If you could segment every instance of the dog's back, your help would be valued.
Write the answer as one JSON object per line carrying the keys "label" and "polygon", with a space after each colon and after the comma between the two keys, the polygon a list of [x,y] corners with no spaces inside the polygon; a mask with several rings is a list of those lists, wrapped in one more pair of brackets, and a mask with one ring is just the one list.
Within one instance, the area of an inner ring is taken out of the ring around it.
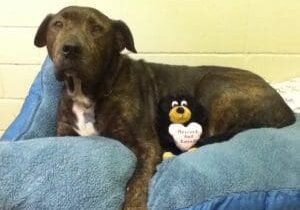
{"label": "dog's back", "polygon": [[169,94],[175,94],[179,92],[184,92],[190,94],[201,104],[205,107],[209,114],[208,120],[207,137],[233,134],[250,128],[267,127],[273,127],[280,128],[291,124],[295,122],[295,115],[276,90],[270,86],[267,82],[257,75],[249,71],[232,68],[216,66],[202,66],[198,67],[178,66],[156,64],[150,63],[148,65],[153,75],[155,75],[155,82],[157,85],[162,97]]}

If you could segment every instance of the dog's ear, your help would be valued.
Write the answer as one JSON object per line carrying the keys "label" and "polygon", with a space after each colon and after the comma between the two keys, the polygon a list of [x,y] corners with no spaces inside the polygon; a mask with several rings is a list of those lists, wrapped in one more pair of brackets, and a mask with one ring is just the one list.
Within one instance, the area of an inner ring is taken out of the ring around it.
{"label": "dog's ear", "polygon": [[48,14],[44,19],[40,25],[35,36],[34,43],[35,46],[40,47],[44,47],[46,44],[47,35],[48,25],[53,16],[52,14]]}
{"label": "dog's ear", "polygon": [[116,36],[117,48],[119,51],[120,53],[125,48],[130,51],[134,53],[138,53],[137,52],[135,48],[133,37],[131,32],[127,25],[122,21],[118,20],[120,21],[114,21],[114,28],[116,32]]}

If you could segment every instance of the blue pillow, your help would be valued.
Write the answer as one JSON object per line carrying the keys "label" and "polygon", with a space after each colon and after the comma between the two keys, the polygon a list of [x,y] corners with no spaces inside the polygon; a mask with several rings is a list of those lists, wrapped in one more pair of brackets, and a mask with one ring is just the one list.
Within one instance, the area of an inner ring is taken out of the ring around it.
{"label": "blue pillow", "polygon": [[135,155],[119,142],[100,137],[87,138],[81,137],[52,137],[22,141],[10,142],[4,141],[0,142],[0,209],[25,209],[32,210],[49,209],[53,210],[68,209],[84,210],[91,209],[98,210],[102,209],[109,210],[113,210],[120,209],[123,202],[127,181],[131,177],[135,167]]}
{"label": "blue pillow", "polygon": [[200,147],[197,151],[185,153],[170,160],[165,161],[159,166],[158,171],[152,180],[148,205],[149,209],[154,210],[183,209],[190,209],[205,210],[209,209],[218,210],[224,209],[229,210],[241,209],[254,210],[274,209],[300,210],[300,115],[298,115],[296,123],[290,126],[281,129],[269,128],[252,129],[236,135],[229,141]]}

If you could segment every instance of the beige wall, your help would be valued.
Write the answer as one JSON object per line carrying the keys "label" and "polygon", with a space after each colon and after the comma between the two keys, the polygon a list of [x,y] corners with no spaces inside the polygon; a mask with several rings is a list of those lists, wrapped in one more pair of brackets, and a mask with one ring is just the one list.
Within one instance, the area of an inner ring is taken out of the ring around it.
{"label": "beige wall", "polygon": [[216,0],[50,0],[46,1],[40,0],[11,0],[1,4],[0,15],[0,134],[16,116],[21,106],[28,89],[39,68],[46,54],[45,49],[38,49],[33,46],[33,38],[38,25],[47,13],[57,11],[66,5],[84,5],[96,7],[112,18],[124,20],[129,26],[134,34],[136,46],[139,53],[133,57],[149,60],[168,63],[193,65],[210,64],[231,66],[249,69],[259,74],[270,81],[280,81],[300,75],[300,0],[228,0],[224,1]]}

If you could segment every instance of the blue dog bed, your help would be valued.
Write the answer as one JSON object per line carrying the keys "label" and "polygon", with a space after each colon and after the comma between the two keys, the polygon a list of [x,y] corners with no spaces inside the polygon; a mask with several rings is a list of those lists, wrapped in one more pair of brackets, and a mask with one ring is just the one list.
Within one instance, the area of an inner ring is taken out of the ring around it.
{"label": "blue dog bed", "polygon": [[[0,209],[96,209],[114,210],[122,207],[126,185],[134,170],[136,162],[135,156],[118,141],[101,137],[55,137],[55,116],[61,85],[54,79],[52,62],[47,58],[41,70],[33,84],[20,113],[2,137],[0,144]],[[279,209],[296,210],[300,209],[300,116],[297,116],[297,123],[282,129],[266,128],[248,130],[237,135],[229,141],[202,147],[196,151],[183,154],[161,163],[157,168],[157,172],[151,181],[148,202],[148,208],[152,210],[187,209],[208,210],[235,210],[240,209],[255,210],[266,209],[275,210]]]}

